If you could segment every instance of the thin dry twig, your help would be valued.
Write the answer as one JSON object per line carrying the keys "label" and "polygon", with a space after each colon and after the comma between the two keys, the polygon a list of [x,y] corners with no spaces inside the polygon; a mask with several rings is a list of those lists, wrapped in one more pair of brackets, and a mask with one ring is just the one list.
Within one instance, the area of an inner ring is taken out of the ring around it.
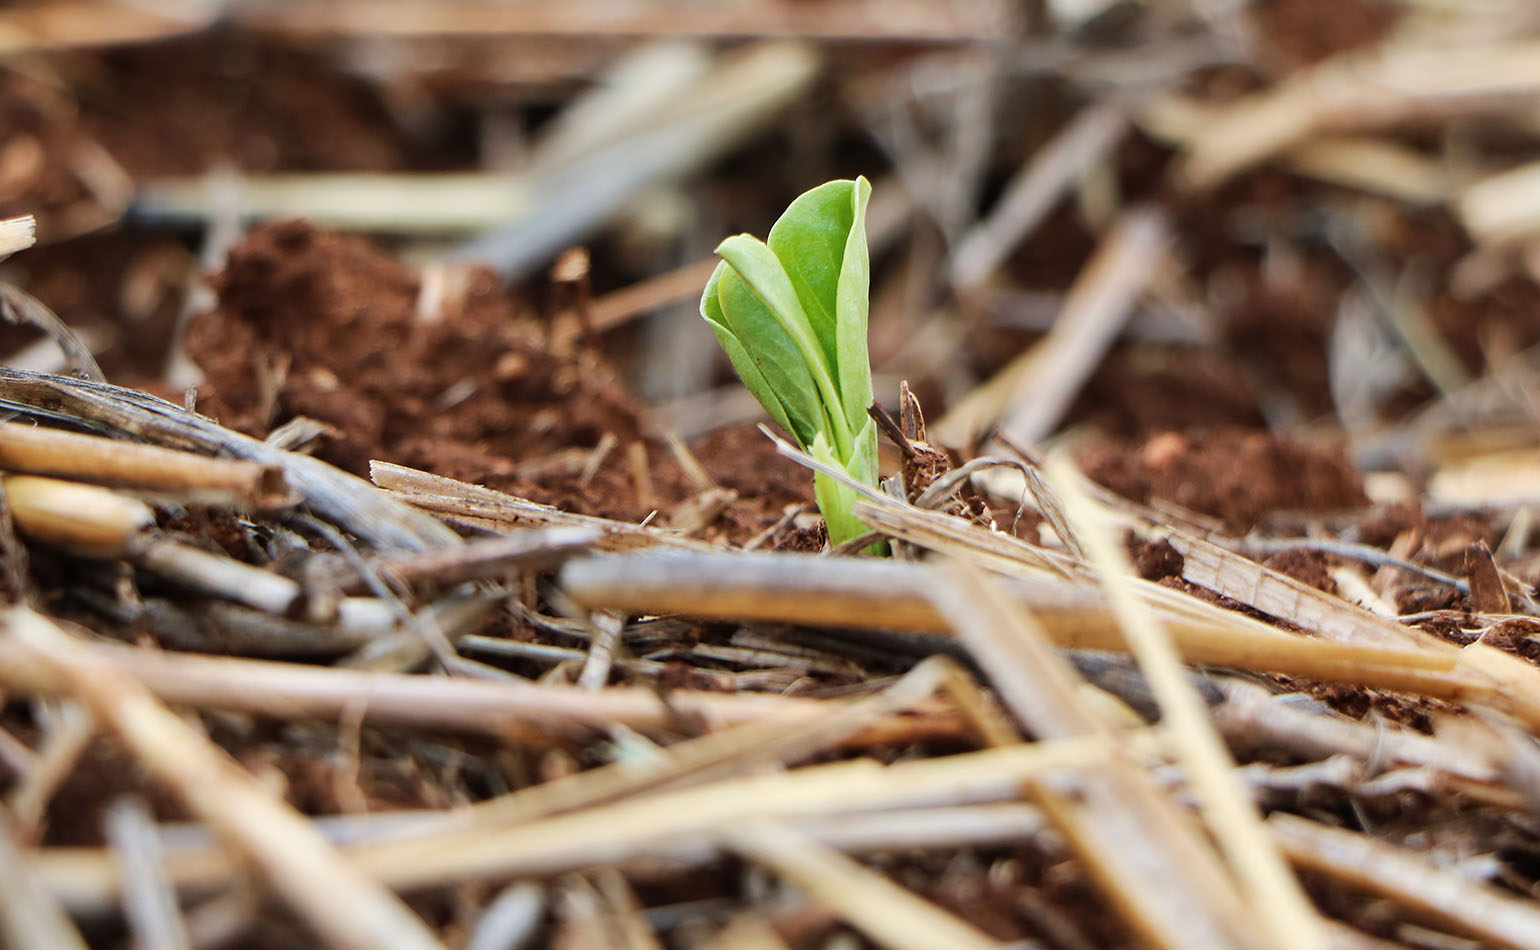
{"label": "thin dry twig", "polygon": [[162,845],[152,815],[144,802],[137,798],[120,798],[109,807],[106,817],[106,836],[120,863],[120,878],[124,884],[124,910],[138,946],[160,950],[179,950],[192,947],[175,893],[165,871]]}
{"label": "thin dry twig", "polygon": [[28,837],[41,828],[48,803],[55,791],[76,766],[87,745],[96,733],[95,721],[80,704],[70,702],[53,704],[48,715],[42,717],[47,729],[44,740],[30,766],[10,794],[7,803],[11,813],[11,827]]}
{"label": "thin dry twig", "polygon": [[[923,594],[938,582],[932,566],[820,558],[804,555],[671,553],[664,555],[583,559],[569,563],[559,575],[563,588],[582,606],[655,614],[677,614],[704,619],[749,620],[922,633],[944,632],[949,624]],[[1169,615],[1165,620],[1189,661],[1222,666],[1378,683],[1386,687],[1468,699],[1486,696],[1486,685],[1480,677],[1452,677],[1455,658],[1414,650],[1336,644],[1292,636],[1204,604],[1197,609]],[[1013,582],[1010,594],[1034,612],[1059,645],[1104,650],[1126,650],[1112,616],[1094,592],[1079,584]],[[1170,590],[1154,588],[1188,603],[1193,600]]]}
{"label": "thin dry twig", "polygon": [[[561,730],[618,724],[641,730],[666,730],[759,721],[808,722],[839,708],[842,702],[746,693],[734,694],[676,691],[662,698],[652,689],[615,687],[597,691],[516,681],[491,682],[321,668],[289,663],[159,653],[111,645],[79,645],[76,652],[90,652],[96,665],[139,682],[168,704],[214,710],[229,710],[280,718],[307,717],[337,720],[363,695],[369,698],[365,721],[451,730],[540,743]],[[67,683],[58,670],[10,642],[0,639],[0,687],[18,695],[50,695],[67,691]],[[926,714],[872,724],[859,741],[882,742],[895,737],[956,736],[964,727],[956,718],[930,710]]]}
{"label": "thin dry twig", "polygon": [[[1069,794],[1051,782],[1033,787],[1034,794],[1097,875],[1136,931],[1158,946],[1246,945],[1250,939],[1241,900],[1216,857],[1172,803],[1125,753],[1089,769]],[[1034,733],[1045,738],[1091,737],[1117,744],[1107,725],[1079,690],[1085,688],[1072,667],[1049,646],[1045,633],[1027,612],[1010,603],[983,574],[957,565],[947,573],[947,582],[933,593],[981,664],[992,673],[1008,705]]]}
{"label": "thin dry twig", "polygon": [[994,272],[1016,246],[1036,228],[1056,202],[1085,168],[1111,149],[1127,130],[1129,118],[1126,109],[1117,103],[1105,102],[1088,106],[1049,142],[1038,149],[1012,179],[991,212],[960,239],[951,255],[950,274],[953,285],[963,289],[975,288]]}
{"label": "thin dry twig", "polygon": [[170,495],[189,502],[226,505],[255,510],[272,510],[292,503],[293,499],[285,485],[281,468],[249,461],[211,458],[189,452],[15,423],[0,423],[0,467],[10,471],[86,481],[112,487]]}
{"label": "thin dry twig", "polygon": [[1270,941],[1275,947],[1324,947],[1326,938],[1320,919],[1260,823],[1261,818],[1234,768],[1234,763],[1208,716],[1203,704],[1184,677],[1176,647],[1160,620],[1151,612],[1142,609],[1131,587],[1123,580],[1132,570],[1095,504],[1081,486],[1081,475],[1065,455],[1050,456],[1045,471],[1063,502],[1067,513],[1102,580],[1103,590],[1134,655],[1149,678],[1177,750],[1220,847],[1247,896],[1250,907],[1268,929]]}
{"label": "thin dry twig", "polygon": [[1002,945],[961,919],[925,901],[833,849],[778,822],[760,819],[733,826],[722,831],[722,838],[735,852],[772,868],[884,946],[902,950],[931,950],[942,947],[972,950]]}
{"label": "thin dry twig", "polygon": [[10,640],[30,658],[60,677],[63,687],[85,703],[102,723],[111,728],[182,801],[263,871],[269,884],[326,939],[341,947],[435,948],[441,946],[420,920],[395,897],[348,864],[304,819],[260,786],[236,764],[134,681],[123,677],[40,615],[17,607],[6,617]]}
{"label": "thin dry twig", "polygon": [[549,36],[649,36],[738,38],[748,36],[798,37],[855,42],[996,42],[1005,27],[1003,6],[993,0],[973,0],[941,7],[919,0],[837,0],[811,7],[785,0],[768,0],[733,8],[690,10],[661,7],[634,7],[605,0],[577,0],[558,9],[513,9],[476,0],[392,0],[384,10],[379,3],[342,2],[323,8],[251,8],[242,13],[247,26],[294,35],[439,36],[501,34]]}
{"label": "thin dry twig", "polygon": [[514,526],[533,525],[587,529],[599,533],[593,546],[606,550],[631,550],[655,546],[701,550],[717,550],[714,546],[674,532],[608,519],[576,514],[483,487],[381,461],[372,461],[371,476],[377,485],[394,493],[394,497],[426,511],[432,511],[455,521],[501,530]]}
{"label": "thin dry twig", "polygon": [[1228,107],[1194,139],[1179,177],[1193,188],[1209,188],[1319,131],[1373,128],[1410,120],[1427,121],[1436,117],[1513,110],[1533,103],[1540,94],[1540,57],[1532,40],[1458,46],[1406,44],[1368,52],[1343,54]]}
{"label": "thin dry twig", "polygon": [[13,839],[8,815],[0,810],[0,936],[4,936],[6,945],[14,947],[43,947],[61,950],[85,950],[87,945],[59,902],[33,871],[31,856],[22,850]]}
{"label": "thin dry twig", "polygon": [[[755,819],[785,820],[834,846],[854,850],[936,847],[949,842],[1003,842],[1032,837],[1042,832],[1042,819],[1024,806],[989,804],[1016,801],[1022,781],[1104,760],[1108,750],[1098,742],[1068,741],[1006,748],[883,767],[869,760],[847,761],[767,775],[739,775],[695,787],[638,796],[557,815],[542,812],[541,822],[509,821],[490,812],[487,821],[428,823],[418,835],[398,827],[395,833],[358,840],[346,850],[359,867],[400,890],[489,877],[534,876],[648,858],[695,863],[717,860],[721,831]],[[73,909],[84,911],[113,906],[119,890],[114,861],[100,852],[62,849],[39,857],[38,876]],[[226,882],[234,867],[218,849],[192,848],[170,856],[168,866],[180,890],[205,892]]]}
{"label": "thin dry twig", "polygon": [[1330,876],[1358,888],[1386,897],[1497,947],[1532,948],[1540,931],[1540,912],[1532,903],[1508,896],[1465,877],[1435,867],[1418,854],[1363,835],[1323,825],[1290,815],[1276,814],[1267,819],[1268,828],[1291,861],[1304,868]]}

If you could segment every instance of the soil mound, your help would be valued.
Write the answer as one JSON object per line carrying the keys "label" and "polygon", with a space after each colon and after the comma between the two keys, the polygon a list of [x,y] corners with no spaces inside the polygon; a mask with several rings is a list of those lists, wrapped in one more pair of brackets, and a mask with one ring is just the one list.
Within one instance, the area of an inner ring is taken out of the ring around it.
{"label": "soil mound", "polygon": [[491,272],[475,270],[425,309],[420,275],[361,239],[325,232],[301,221],[263,225],[231,252],[226,269],[213,280],[219,303],[191,323],[186,346],[207,375],[199,393],[199,410],[257,437],[300,415],[334,428],[317,449],[318,456],[362,475],[370,458],[384,458],[470,481],[513,472],[518,462],[566,448],[596,445],[607,431],[624,445],[640,436],[640,410],[623,390],[612,367],[595,353],[555,353],[540,325],[519,315]]}

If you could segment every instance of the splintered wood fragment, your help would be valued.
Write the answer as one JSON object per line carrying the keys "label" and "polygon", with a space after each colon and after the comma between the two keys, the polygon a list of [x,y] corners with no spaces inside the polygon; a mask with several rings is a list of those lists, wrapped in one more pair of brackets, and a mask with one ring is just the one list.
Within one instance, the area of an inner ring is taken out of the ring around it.
{"label": "splintered wood fragment", "polygon": [[169,494],[193,503],[228,504],[265,511],[294,503],[286,485],[281,468],[250,461],[216,458],[139,443],[8,422],[0,424],[0,469],[21,473],[75,479],[114,487]]}
{"label": "splintered wood fragment", "polygon": [[1229,106],[1203,128],[1191,143],[1179,177],[1192,188],[1209,188],[1319,132],[1377,128],[1409,121],[1428,121],[1450,115],[1466,116],[1524,108],[1540,97],[1540,42],[1522,41],[1459,46],[1403,44],[1340,55]]}
{"label": "splintered wood fragment", "polygon": [[1266,821],[1276,840],[1295,864],[1355,887],[1381,896],[1482,941],[1485,945],[1515,948],[1534,948],[1540,938],[1540,910],[1530,901],[1510,896],[1461,874],[1435,866],[1424,855],[1361,834],[1326,826],[1285,813],[1276,813]]}
{"label": "splintered wood fragment", "polygon": [[[1031,786],[1036,796],[1135,930],[1156,946],[1246,946],[1248,925],[1240,897],[1212,849],[1196,833],[1179,808],[1126,755],[1114,755],[1105,763],[1089,767],[1069,795],[1051,784]],[[1085,698],[1086,683],[1057,651],[1033,616],[979,570],[954,563],[932,594],[982,668],[987,670],[1007,705],[1033,734],[1045,739],[1089,737],[1115,742],[1107,722]]]}
{"label": "splintered wood fragment", "polygon": [[1183,556],[1183,579],[1239,601],[1272,616],[1285,619],[1337,641],[1434,650],[1453,648],[1396,622],[1373,613],[1213,543],[1179,531],[1162,531],[1167,542]]}
{"label": "splintered wood fragment", "polygon": [[[612,687],[598,691],[521,682],[477,681],[315,667],[300,664],[163,653],[105,644],[78,647],[91,652],[102,666],[141,683],[168,704],[205,709],[235,711],[283,719],[306,717],[334,720],[357,707],[361,697],[366,697],[365,722],[451,730],[500,737],[519,735],[533,740],[566,730],[619,724],[643,731],[667,730],[685,723],[708,727],[758,721],[804,722],[828,715],[845,701],[806,699],[748,693],[728,694],[672,690],[665,699],[649,688]],[[19,695],[57,695],[67,688],[57,671],[39,662],[13,644],[0,639],[0,689]],[[932,707],[901,719],[884,719],[863,730],[862,741],[961,735],[966,727],[957,717]]]}
{"label": "splintered wood fragment", "polygon": [[614,520],[565,512],[553,507],[483,487],[387,462],[371,461],[371,476],[377,486],[394,492],[394,497],[419,508],[451,518],[482,522],[488,526],[505,531],[514,526],[535,525],[587,529],[598,534],[592,545],[600,549],[624,551],[658,546],[705,551],[718,550],[715,546],[668,531]]}
{"label": "splintered wood fragment", "polygon": [[[1167,539],[1184,557],[1183,578],[1280,618],[1313,630],[1340,644],[1380,645],[1400,649],[1413,648],[1428,657],[1446,657],[1456,660],[1454,675],[1474,691],[1467,698],[1480,696],[1534,728],[1540,728],[1540,670],[1525,660],[1478,641],[1462,648],[1354,605],[1208,542],[1174,531]],[[1367,677],[1358,677],[1354,675],[1362,685],[1371,685]]]}
{"label": "splintered wood fragment", "polygon": [[0,220],[0,259],[33,246],[36,240],[36,222],[32,214],[14,218]]}
{"label": "splintered wood fragment", "polygon": [[425,926],[395,895],[352,865],[299,814],[257,782],[208,739],[162,705],[138,682],[122,675],[95,652],[33,612],[17,607],[5,615],[9,646],[56,678],[61,689],[87,705],[98,720],[117,733],[151,774],[173,791],[186,808],[219,832],[223,840],[259,869],[268,885],[327,942],[346,947],[436,948],[441,946]]}
{"label": "splintered wood fragment", "polygon": [[744,857],[767,866],[792,882],[810,897],[824,905],[881,945],[896,950],[931,950],[942,947],[964,950],[1004,946],[967,922],[922,899],[848,857],[778,822],[758,819],[724,829],[723,838],[730,848]]}
{"label": "splintered wood fragment", "polygon": [[[566,564],[558,578],[570,596],[583,607],[741,622],[750,620],[917,633],[946,633],[950,624],[924,593],[939,583],[939,575],[927,565],[780,554],[662,552],[655,554],[580,559]],[[1479,698],[1491,687],[1484,678],[1454,676],[1455,656],[1326,642],[1272,631],[1253,633],[1244,617],[1228,623],[1176,613],[1167,622],[1186,660],[1197,663],[1349,681],[1443,697]],[[1111,613],[1093,591],[1078,584],[1011,582],[1008,595],[1031,609],[1060,646],[1127,652]]]}
{"label": "splintered wood fragment", "polygon": [[1144,609],[1130,581],[1132,568],[1104,513],[1085,489],[1082,476],[1062,450],[1048,459],[1044,474],[1058,492],[1067,514],[1101,579],[1103,590],[1141,670],[1149,680],[1179,758],[1207,823],[1252,911],[1260,921],[1271,944],[1277,948],[1326,948],[1325,929],[1298,881],[1263,828],[1260,815],[1202,701],[1185,676],[1174,638],[1155,613]]}
{"label": "splintered wood fragment", "polygon": [[1475,610],[1483,613],[1502,614],[1510,611],[1509,599],[1499,572],[1493,560],[1491,552],[1484,541],[1479,541],[1468,546],[1465,553],[1465,570],[1469,581],[1471,603]]}

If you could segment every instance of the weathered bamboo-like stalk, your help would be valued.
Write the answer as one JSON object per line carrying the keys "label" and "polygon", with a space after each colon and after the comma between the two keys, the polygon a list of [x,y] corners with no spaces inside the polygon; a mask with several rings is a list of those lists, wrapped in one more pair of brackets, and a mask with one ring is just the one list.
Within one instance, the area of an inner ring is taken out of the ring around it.
{"label": "weathered bamboo-like stalk", "polygon": [[[673,690],[665,699],[648,687],[610,687],[596,691],[572,687],[378,673],[276,662],[176,654],[100,644],[89,647],[115,673],[138,680],[165,703],[196,708],[227,710],[280,718],[308,717],[335,720],[350,711],[356,713],[360,696],[368,699],[364,713],[366,722],[458,731],[504,738],[518,737],[535,743],[576,729],[621,725],[646,732],[678,728],[682,719],[712,727],[759,721],[804,722],[816,720],[848,705],[844,700],[821,700],[749,693],[729,694]],[[967,735],[967,725],[957,716],[933,704],[920,706],[912,715],[882,719],[863,729],[853,742],[874,743]],[[57,695],[65,687],[57,672],[36,662],[13,644],[0,637],[0,688],[13,695]]]}
{"label": "weathered bamboo-like stalk", "polygon": [[[661,552],[638,556],[586,558],[571,562],[560,571],[560,582],[574,600],[585,607],[728,621],[759,621],[923,633],[946,633],[949,621],[925,595],[940,581],[933,566],[781,554]],[[1490,690],[1486,680],[1454,675],[1455,657],[1413,650],[1334,643],[1310,638],[1254,634],[1239,619],[1234,627],[1179,614],[1166,619],[1179,649],[1189,662],[1357,682],[1447,698],[1480,698]],[[1077,584],[1013,582],[1005,587],[1011,597],[1033,610],[1057,645],[1124,652],[1127,648],[1110,612],[1093,590]]]}
{"label": "weathered bamboo-like stalk", "polygon": [[36,540],[68,550],[95,556],[112,557],[124,555],[135,540],[154,524],[154,514],[147,504],[105,488],[31,475],[5,475],[0,481],[13,523],[19,532]]}
{"label": "weathered bamboo-like stalk", "polygon": [[380,547],[422,551],[458,545],[461,540],[455,532],[431,516],[391,500],[364,481],[322,461],[275,447],[143,392],[74,377],[0,368],[0,408],[40,419],[55,420],[134,438],[157,445],[246,460],[281,469],[288,484],[311,509],[364,541]]}
{"label": "weathered bamboo-like stalk", "polygon": [[145,444],[10,422],[0,423],[0,469],[21,473],[59,477],[127,489],[161,493],[198,503],[229,504],[252,509],[267,510],[282,507],[295,501],[279,467],[251,461],[218,458]]}

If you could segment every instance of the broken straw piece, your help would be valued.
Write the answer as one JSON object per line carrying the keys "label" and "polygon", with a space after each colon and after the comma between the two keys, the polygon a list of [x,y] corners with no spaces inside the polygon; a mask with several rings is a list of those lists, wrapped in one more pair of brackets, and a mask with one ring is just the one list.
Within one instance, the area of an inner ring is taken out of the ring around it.
{"label": "broken straw piece", "polygon": [[33,246],[36,240],[36,222],[32,214],[20,217],[0,220],[0,259]]}

